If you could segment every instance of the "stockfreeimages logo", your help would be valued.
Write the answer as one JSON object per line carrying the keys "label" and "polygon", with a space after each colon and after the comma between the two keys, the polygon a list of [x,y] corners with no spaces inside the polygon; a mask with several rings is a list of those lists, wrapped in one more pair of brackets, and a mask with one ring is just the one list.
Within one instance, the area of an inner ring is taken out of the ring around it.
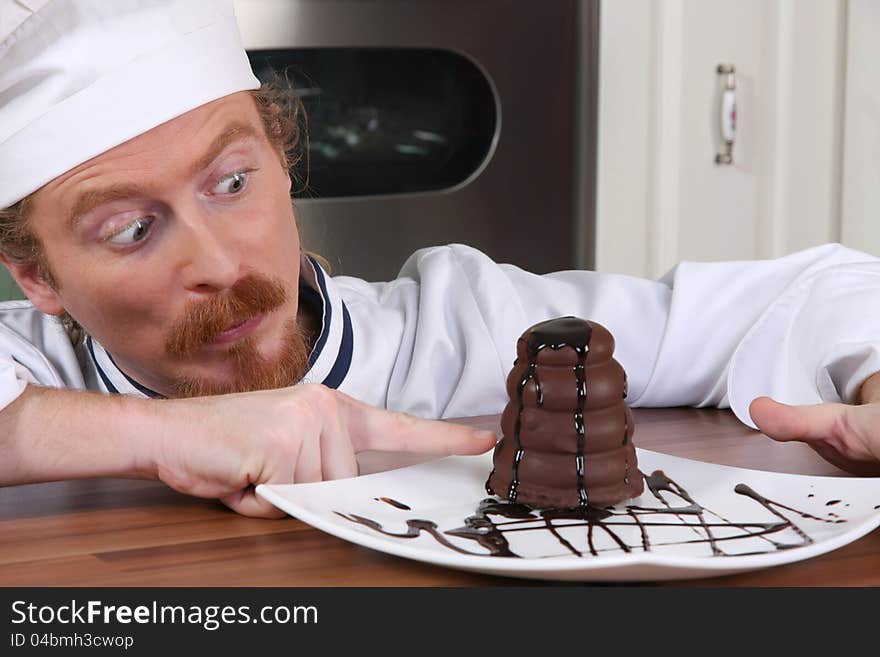
{"label": "stockfreeimages logo", "polygon": [[12,602],[12,625],[43,625],[50,624],[73,625],[93,625],[168,624],[197,625],[209,631],[217,630],[224,625],[253,623],[272,624],[318,624],[318,610],[314,605],[302,606],[268,605],[253,611],[249,605],[234,606],[230,605],[165,605],[153,600],[151,604],[134,606],[126,605],[110,605],[98,600],[90,600],[83,603],[73,599],[68,603],[57,605],[37,605],[21,600]]}

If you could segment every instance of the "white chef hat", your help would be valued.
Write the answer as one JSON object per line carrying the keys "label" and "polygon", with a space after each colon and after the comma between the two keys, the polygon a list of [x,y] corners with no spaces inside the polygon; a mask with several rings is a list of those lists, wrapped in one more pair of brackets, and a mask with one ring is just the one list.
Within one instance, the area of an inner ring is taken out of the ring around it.
{"label": "white chef hat", "polygon": [[0,208],[8,207],[75,166],[196,107],[238,91],[260,87],[241,43],[231,0],[0,0]]}

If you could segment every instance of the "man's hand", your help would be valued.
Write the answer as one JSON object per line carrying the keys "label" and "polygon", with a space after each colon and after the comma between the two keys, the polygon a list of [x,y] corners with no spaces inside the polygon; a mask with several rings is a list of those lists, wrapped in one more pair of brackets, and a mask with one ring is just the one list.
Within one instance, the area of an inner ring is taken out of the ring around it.
{"label": "man's hand", "polygon": [[439,455],[483,453],[495,445],[496,434],[446,422],[424,420],[371,407],[323,386],[302,384],[284,389],[188,399],[150,400],[127,396],[54,389],[31,385],[13,402],[0,411],[0,486],[58,480],[98,477],[157,478],[185,494],[219,499],[240,514],[278,518],[285,514],[254,494],[254,485],[300,483],[358,475],[356,454],[362,451],[396,451]]}
{"label": "man's hand", "polygon": [[396,451],[442,455],[483,453],[495,445],[496,434],[447,422],[433,421],[371,407],[341,393],[322,386],[301,384],[295,387],[277,390],[183,400],[172,400],[153,403],[153,410],[168,414],[168,430],[157,443],[158,450],[149,467],[163,482],[184,493],[201,497],[218,498],[235,511],[249,516],[280,517],[285,514],[255,494],[254,485],[303,483],[354,476],[359,474],[355,454],[368,450]]}
{"label": "man's hand", "polygon": [[749,409],[751,417],[760,430],[774,440],[781,441],[799,440],[806,443],[825,459],[841,469],[857,475],[880,476],[880,373],[875,373],[863,383],[856,405],[831,403],[803,406],[792,406],[779,403],[768,397],[759,397],[752,402]]}

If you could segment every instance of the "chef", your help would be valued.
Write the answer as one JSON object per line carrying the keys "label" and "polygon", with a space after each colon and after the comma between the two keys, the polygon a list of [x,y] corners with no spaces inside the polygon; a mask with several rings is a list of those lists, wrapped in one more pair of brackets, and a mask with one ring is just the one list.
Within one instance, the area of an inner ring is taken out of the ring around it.
{"label": "chef", "polygon": [[425,248],[406,260],[396,280],[378,283],[331,275],[299,240],[287,171],[301,135],[275,89],[259,85],[243,50],[230,3],[192,0],[0,0],[0,257],[29,299],[0,305],[0,485],[95,476],[155,477],[186,494],[213,498],[246,515],[273,516],[281,513],[253,493],[255,484],[306,482],[357,475],[356,454],[363,450],[399,450],[440,454],[478,454],[494,446],[495,434],[433,420],[500,412],[517,338],[527,326],[551,317],[571,314],[602,322],[617,338],[616,356],[629,374],[629,402],[635,406],[729,406],[741,421],[779,440],[805,440],[831,462],[857,473],[880,473],[880,334],[880,260],[832,243],[771,261],[682,263],[659,281],[579,270],[538,276],[459,244]]}

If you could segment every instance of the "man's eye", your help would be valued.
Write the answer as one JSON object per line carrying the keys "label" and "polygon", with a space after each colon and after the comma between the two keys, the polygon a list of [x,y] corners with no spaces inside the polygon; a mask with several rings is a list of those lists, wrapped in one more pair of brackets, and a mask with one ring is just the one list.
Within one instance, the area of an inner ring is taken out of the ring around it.
{"label": "man's eye", "polygon": [[246,183],[247,179],[247,172],[241,171],[223,177],[214,187],[211,193],[220,194],[235,194],[241,191]]}
{"label": "man's eye", "polygon": [[132,244],[141,241],[147,236],[150,227],[151,221],[146,218],[139,218],[111,236],[108,241],[115,244],[124,245]]}

